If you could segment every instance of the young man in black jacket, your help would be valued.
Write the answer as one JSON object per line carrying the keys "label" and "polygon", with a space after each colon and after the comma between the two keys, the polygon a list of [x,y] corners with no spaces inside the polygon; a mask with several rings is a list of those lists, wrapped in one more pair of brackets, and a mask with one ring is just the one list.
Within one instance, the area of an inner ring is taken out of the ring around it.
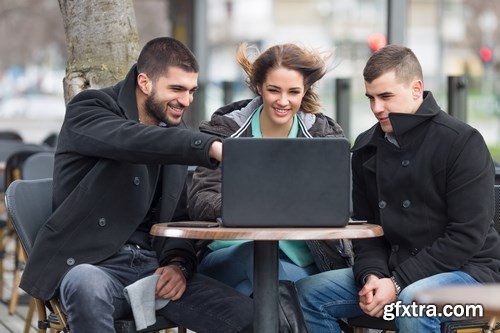
{"label": "young man in black jacket", "polygon": [[44,300],[58,296],[67,315],[72,332],[114,332],[113,320],[130,314],[131,309],[124,297],[124,287],[144,277],[157,273],[156,296],[172,300],[157,313],[196,332],[244,332],[251,330],[252,312],[251,300],[219,282],[195,273],[197,261],[193,244],[190,240],[149,237],[149,230],[154,223],[186,219],[186,187],[187,165],[199,165],[215,168],[221,159],[222,145],[218,139],[209,135],[188,130],[182,122],[182,115],[191,102],[197,88],[198,64],[194,56],[183,44],[172,38],[156,38],[147,43],[141,52],[137,64],[132,67],[125,79],[112,87],[96,90],[86,90],[75,96],[68,105],[57,148],[54,173],[53,213],[38,235],[22,279],[21,287],[34,296]]}
{"label": "young man in black jacket", "polygon": [[[418,60],[410,48],[394,45],[390,45],[372,54],[364,70],[366,94],[378,123],[358,137],[352,149],[353,191],[353,218],[381,225],[385,231],[383,237],[353,241],[355,257],[353,269],[330,271],[299,281],[298,287],[306,320],[311,332],[341,332],[336,319],[358,316],[364,313],[376,317],[383,316],[385,306],[399,300],[407,306],[413,302],[415,294],[424,289],[443,285],[500,282],[500,238],[492,222],[494,214],[494,168],[488,148],[479,132],[442,111],[429,91],[424,91],[422,71]],[[395,319],[400,332],[440,332],[440,323],[451,318],[433,316],[403,316]]]}

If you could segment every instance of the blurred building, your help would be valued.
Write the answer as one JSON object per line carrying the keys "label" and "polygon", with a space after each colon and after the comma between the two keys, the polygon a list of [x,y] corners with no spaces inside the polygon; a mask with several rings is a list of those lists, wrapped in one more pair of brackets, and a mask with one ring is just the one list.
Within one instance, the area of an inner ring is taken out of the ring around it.
{"label": "blurred building", "polygon": [[[200,80],[204,88],[196,98],[202,103],[193,108],[192,113],[203,110],[197,119],[208,118],[213,111],[224,103],[224,99],[234,100],[251,96],[251,92],[245,87],[243,73],[235,61],[235,50],[240,43],[246,42],[263,49],[275,43],[293,42],[327,51],[333,51],[332,70],[319,85],[325,113],[334,116],[334,79],[339,78],[350,78],[352,93],[352,131],[354,135],[374,122],[365,99],[362,69],[372,51],[387,39],[389,0],[134,0],[141,44],[158,35],[171,35],[181,39],[191,47],[199,58],[201,66]],[[426,87],[434,91],[441,105],[446,109],[446,76],[451,75],[466,75],[469,83],[470,122],[480,130],[489,142],[499,142],[500,86],[500,0],[406,0],[405,22],[402,31],[406,45],[412,48],[420,59],[424,70]],[[4,42],[0,48],[0,128],[5,127],[7,114],[12,118],[13,111],[4,111],[7,103],[12,110],[12,98],[27,94],[43,93],[42,87],[53,86],[57,79],[51,74],[39,79],[27,90],[16,90],[19,85],[27,84],[26,74],[35,66],[37,73],[45,73],[49,68],[59,76],[64,69],[65,49],[64,32],[57,2],[52,0],[3,0],[0,4],[0,37]],[[61,122],[64,106],[47,106],[49,112],[56,109],[57,121]],[[26,110],[18,114],[37,114]],[[58,93],[51,89],[52,96]],[[230,97],[227,88],[231,87]]]}

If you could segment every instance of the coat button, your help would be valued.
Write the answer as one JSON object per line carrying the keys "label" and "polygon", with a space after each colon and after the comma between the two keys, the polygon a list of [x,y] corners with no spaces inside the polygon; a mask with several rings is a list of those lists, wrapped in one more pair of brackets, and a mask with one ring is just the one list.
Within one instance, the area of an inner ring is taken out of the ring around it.
{"label": "coat button", "polygon": [[406,208],[410,207],[411,203],[411,201],[409,200],[404,200],[402,204],[403,207]]}
{"label": "coat button", "polygon": [[71,266],[75,264],[75,259],[73,258],[68,258],[66,262],[68,266]]}
{"label": "coat button", "polygon": [[410,161],[405,159],[405,161],[404,159],[401,163],[403,167],[405,167],[409,166],[410,162]]}
{"label": "coat button", "polygon": [[140,184],[140,180],[139,177],[134,177],[134,180],[133,181],[136,186],[138,186]]}
{"label": "coat button", "polygon": [[391,247],[391,251],[394,253],[399,251],[399,245],[392,245]]}
{"label": "coat button", "polygon": [[385,201],[383,200],[381,200],[378,205],[380,209],[384,209],[386,206],[387,205]]}
{"label": "coat button", "polygon": [[197,139],[194,141],[194,145],[198,146],[201,145],[202,141],[201,139]]}
{"label": "coat button", "polygon": [[410,254],[413,256],[417,255],[420,250],[417,248],[413,248],[410,250]]}
{"label": "coat button", "polygon": [[106,219],[104,218],[100,218],[98,222],[99,226],[104,227],[106,224]]}

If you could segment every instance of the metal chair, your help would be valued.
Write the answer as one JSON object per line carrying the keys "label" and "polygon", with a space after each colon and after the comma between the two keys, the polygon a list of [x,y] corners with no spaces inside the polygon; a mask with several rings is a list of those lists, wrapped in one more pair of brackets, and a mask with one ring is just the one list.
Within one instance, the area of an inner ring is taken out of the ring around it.
{"label": "metal chair", "polygon": [[[40,152],[28,156],[21,167],[21,175],[22,179],[29,180],[51,178],[53,174],[55,152]],[[17,259],[16,257],[13,285],[9,307],[9,312],[13,313],[17,306],[18,296],[22,267],[25,261],[23,255],[19,242],[16,242],[16,251]],[[36,307],[36,301],[34,298],[30,298],[28,310],[26,317],[25,332],[28,332],[29,330]]]}
{"label": "metal chair", "polygon": [[6,243],[10,240],[13,233],[12,228],[10,228],[5,210],[4,201],[3,199],[5,190],[10,182],[17,177],[19,177],[19,170],[11,167],[14,161],[15,160],[11,157],[21,151],[34,153],[40,151],[45,150],[48,148],[33,144],[26,144],[19,140],[15,133],[12,136],[9,131],[6,135],[0,135],[0,299],[3,299],[3,274],[4,276],[3,261],[6,253],[5,251]]}
{"label": "metal chair", "polygon": [[[8,213],[23,249],[28,257],[31,252],[37,233],[52,211],[52,179],[43,179],[41,180],[17,180],[12,183],[7,190],[5,200]],[[51,301],[50,305],[54,311],[55,316],[47,316],[46,307],[43,301],[37,299],[36,302],[39,318],[38,325],[39,331],[45,332],[47,328],[53,329],[59,332],[67,332],[67,325],[64,317],[56,301]],[[27,331],[25,326],[25,332],[29,332],[29,325],[27,325]]]}
{"label": "metal chair", "polygon": [[[53,167],[53,151],[48,152],[47,147],[36,145],[27,145],[25,144],[9,156],[6,162],[5,173],[5,183],[7,187],[14,180],[26,178],[23,174],[24,170],[28,171],[29,175],[28,179],[48,178],[52,177]],[[24,269],[25,259],[22,248],[11,225],[7,219],[7,233],[15,243],[14,264],[14,277],[11,296],[9,303],[9,314],[14,314],[17,308],[19,297],[19,284],[22,270]],[[26,168],[26,161],[32,156],[42,152],[50,155],[43,155],[32,162],[30,162]]]}
{"label": "metal chair", "polygon": [[[38,232],[52,212],[52,178],[32,180],[17,180],[10,184],[6,192],[5,200],[8,214],[11,220],[27,258],[29,258],[36,236]],[[46,332],[47,329],[52,329],[58,332],[70,332],[65,316],[61,310],[57,300],[53,299],[48,302],[53,313],[47,315],[46,306],[48,305],[41,300],[35,299],[36,306],[39,318],[38,323],[39,332]],[[127,318],[115,321],[115,330],[119,333],[128,333],[137,332],[134,325],[133,319]],[[158,315],[156,324],[138,332],[154,332],[163,329],[177,327],[178,325]],[[186,332],[184,328],[179,327],[178,332]],[[28,324],[24,332],[28,332],[30,328]]]}
{"label": "metal chair", "polygon": [[[369,328],[383,331],[398,331],[394,321],[386,321],[381,318],[377,318],[366,315],[362,315],[353,318],[349,318],[346,323],[343,320],[340,324],[345,331],[357,333],[367,332]],[[469,320],[463,320],[446,322],[441,324],[441,331],[444,333],[449,333],[456,332],[460,329],[464,329],[477,328],[481,329],[486,328],[491,325],[489,322],[483,319],[473,319]],[[495,201],[495,213],[493,222],[496,230],[500,233],[500,185],[494,185]],[[500,322],[495,328],[500,328]]]}

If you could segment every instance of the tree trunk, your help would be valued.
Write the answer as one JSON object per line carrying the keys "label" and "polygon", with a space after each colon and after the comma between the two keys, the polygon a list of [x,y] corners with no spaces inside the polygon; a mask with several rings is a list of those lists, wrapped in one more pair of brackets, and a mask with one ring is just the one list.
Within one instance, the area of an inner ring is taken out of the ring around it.
{"label": "tree trunk", "polygon": [[64,87],[64,95],[66,103],[74,96],[81,91],[90,88],[100,88],[112,85],[123,79],[132,64],[136,62],[139,52],[139,41],[134,9],[132,0],[87,0],[83,1],[67,0],[58,0],[63,19],[66,36],[68,57],[65,77],[63,81]]}

